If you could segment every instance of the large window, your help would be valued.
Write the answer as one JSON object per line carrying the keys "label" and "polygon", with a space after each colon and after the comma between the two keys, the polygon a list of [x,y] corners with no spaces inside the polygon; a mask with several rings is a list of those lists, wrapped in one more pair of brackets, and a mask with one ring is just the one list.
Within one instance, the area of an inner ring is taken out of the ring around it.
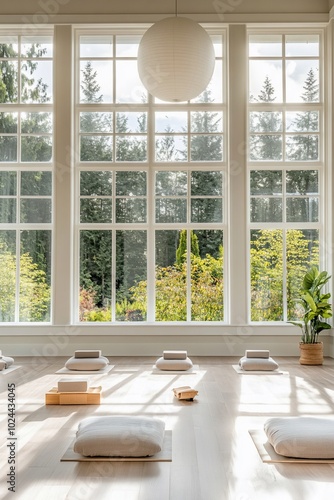
{"label": "large window", "polygon": [[77,52],[78,56],[76,94],[77,156],[76,166],[77,206],[77,319],[82,322],[195,321],[224,321],[223,291],[224,247],[224,232],[226,216],[226,185],[225,108],[222,35],[212,35],[216,56],[215,72],[206,90],[191,102],[174,104],[155,100],[147,94],[139,79],[136,60],[140,36],[136,34],[114,34],[107,32],[93,34],[77,31]]}
{"label": "large window", "polygon": [[252,321],[285,321],[295,319],[298,312],[298,305],[294,300],[301,283],[301,278],[310,264],[319,264],[319,240],[323,223],[323,216],[321,211],[324,173],[324,153],[322,137],[323,109],[321,41],[320,34],[312,33],[277,33],[265,34],[257,32],[249,34],[249,112],[248,116],[249,158],[249,214],[250,236],[250,316]]}
{"label": "large window", "polygon": [[53,156],[52,131],[53,127],[52,106],[53,91],[52,86],[52,33],[36,36],[15,35],[11,29],[10,35],[5,32],[0,33],[0,227],[0,322],[49,322],[51,317],[51,240],[52,218],[52,160]]}

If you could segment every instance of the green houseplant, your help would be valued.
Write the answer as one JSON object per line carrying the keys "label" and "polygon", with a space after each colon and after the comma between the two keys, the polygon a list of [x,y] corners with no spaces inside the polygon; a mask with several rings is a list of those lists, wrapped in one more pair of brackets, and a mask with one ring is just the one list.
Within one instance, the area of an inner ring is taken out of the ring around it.
{"label": "green houseplant", "polygon": [[322,290],[331,277],[326,271],[320,272],[316,266],[312,266],[304,276],[300,292],[300,297],[295,301],[302,305],[303,313],[301,320],[288,322],[301,328],[302,332],[300,347],[301,356],[300,361],[301,364],[322,364],[323,360],[323,344],[319,340],[319,333],[324,330],[332,328],[325,320],[332,317],[332,306],[329,302],[331,295],[330,293],[322,293]]}

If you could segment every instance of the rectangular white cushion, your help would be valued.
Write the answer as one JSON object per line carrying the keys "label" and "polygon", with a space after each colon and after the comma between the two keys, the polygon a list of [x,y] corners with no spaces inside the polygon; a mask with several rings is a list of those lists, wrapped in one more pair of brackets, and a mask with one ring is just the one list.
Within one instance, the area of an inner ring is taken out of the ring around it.
{"label": "rectangular white cushion", "polygon": [[74,357],[77,358],[97,358],[101,356],[101,350],[76,350],[74,354]]}
{"label": "rectangular white cushion", "polygon": [[89,417],[80,422],[78,428],[74,445],[74,451],[85,456],[133,457],[140,457],[151,456],[161,451],[164,437],[165,424],[162,420],[154,418],[142,416],[99,416],[95,417]]}
{"label": "rectangular white cushion", "polygon": [[167,350],[165,351],[163,351],[163,358],[166,359],[184,359],[184,361],[187,357],[187,351],[178,351],[172,350],[174,351]]}
{"label": "rectangular white cushion", "polygon": [[239,361],[239,365],[242,370],[249,371],[273,371],[278,369],[279,367],[278,363],[271,357],[267,358],[248,358],[244,356]]}
{"label": "rectangular white cushion", "polygon": [[269,358],[269,350],[246,350],[245,353],[245,357],[250,358]]}
{"label": "rectangular white cushion", "polygon": [[297,458],[320,459],[334,459],[334,419],[328,418],[300,417],[275,417],[267,420],[263,426],[269,442],[273,447],[276,453],[288,457]]}
{"label": "rectangular white cushion", "polygon": [[81,378],[81,377],[74,380],[72,379],[74,378],[61,378],[58,382],[58,392],[86,392],[88,388],[88,378]]}

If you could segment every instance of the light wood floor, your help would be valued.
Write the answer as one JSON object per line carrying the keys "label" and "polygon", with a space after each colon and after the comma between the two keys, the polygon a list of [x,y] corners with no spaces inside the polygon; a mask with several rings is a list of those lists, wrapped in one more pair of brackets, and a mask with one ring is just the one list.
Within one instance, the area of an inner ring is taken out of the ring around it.
{"label": "light wood floor", "polygon": [[[249,429],[262,428],[264,421],[271,416],[334,416],[334,360],[327,357],[322,367],[301,367],[297,358],[274,357],[287,375],[239,375],[231,368],[238,358],[226,357],[193,357],[193,362],[199,365],[199,369],[194,375],[152,374],[153,358],[131,357],[108,358],[114,367],[109,374],[91,377],[91,385],[103,385],[103,397],[101,406],[44,406],[44,394],[63,376],[55,373],[63,365],[66,358],[16,358],[14,362],[22,368],[6,375],[0,374],[1,405],[0,498],[19,500],[292,500],[334,500],[334,464],[263,464],[248,433]],[[79,421],[87,415],[136,414],[157,416],[163,419],[173,434],[173,459],[171,463],[88,463],[60,462],[61,457],[73,439]],[[6,475],[9,471],[7,440],[7,383],[16,383],[17,466],[16,493],[7,492]],[[200,392],[193,403],[178,401],[173,395],[171,388],[189,384]]]}

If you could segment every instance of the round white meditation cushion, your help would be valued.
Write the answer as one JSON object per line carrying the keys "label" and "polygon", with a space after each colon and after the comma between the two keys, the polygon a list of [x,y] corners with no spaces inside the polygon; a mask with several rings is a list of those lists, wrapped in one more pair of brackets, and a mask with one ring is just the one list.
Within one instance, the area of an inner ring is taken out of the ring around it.
{"label": "round white meditation cushion", "polygon": [[1,358],[0,360],[0,371],[1,371],[6,368],[6,365],[5,360],[4,362]]}
{"label": "round white meditation cushion", "polygon": [[76,358],[73,356],[65,362],[65,367],[70,370],[85,371],[96,371],[105,368],[109,363],[108,357],[101,356],[98,358]]}
{"label": "round white meditation cushion", "polygon": [[279,366],[277,362],[271,357],[267,358],[251,358],[244,356],[239,361],[239,365],[242,370],[249,371],[272,371],[277,370]]}
{"label": "round white meditation cushion", "polygon": [[2,356],[1,359],[1,361],[5,362],[5,368],[9,368],[14,362],[14,359],[12,357],[6,356]]}
{"label": "round white meditation cushion", "polygon": [[174,371],[172,370],[181,371],[186,371],[193,367],[193,365],[192,361],[188,357],[185,359],[165,359],[161,357],[156,361],[155,365],[157,369],[169,371],[168,370]]}

